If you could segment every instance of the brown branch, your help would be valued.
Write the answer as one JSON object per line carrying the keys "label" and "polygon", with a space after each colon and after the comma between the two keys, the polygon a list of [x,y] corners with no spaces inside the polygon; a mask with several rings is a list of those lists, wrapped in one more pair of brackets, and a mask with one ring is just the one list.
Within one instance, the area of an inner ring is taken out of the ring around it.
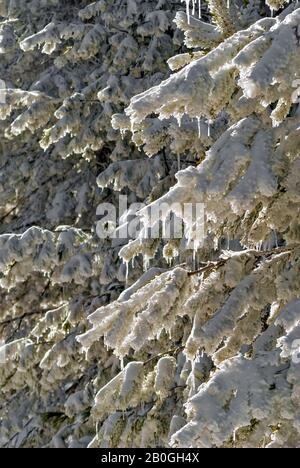
{"label": "brown branch", "polygon": [[25,318],[30,317],[35,315],[39,315],[46,314],[51,311],[54,310],[61,308],[62,308],[67,305],[66,304],[62,304],[61,306],[56,307],[56,309],[53,307],[48,309],[44,309],[36,311],[30,312],[26,312],[23,314],[17,317],[12,317],[1,322],[0,321],[0,326],[3,326],[8,325],[12,323],[20,321],[21,323]]}
{"label": "brown branch", "polygon": [[259,251],[253,250],[245,251],[252,253],[258,257],[269,257],[269,256],[278,254],[283,253],[288,253],[300,248],[300,244],[296,244],[288,247],[279,247],[266,251]]}
{"label": "brown branch", "polygon": [[[247,250],[239,252],[242,254],[247,253],[253,254],[259,258],[262,257],[270,257],[270,256],[282,253],[288,253],[300,248],[300,244],[296,244],[296,245],[288,247],[276,248],[271,250],[265,251]],[[194,271],[188,272],[188,276],[191,276],[208,272],[215,270],[225,265],[227,261],[233,257],[229,257],[226,259],[222,259],[216,262],[212,262],[198,270]]]}
{"label": "brown branch", "polygon": [[5,214],[0,218],[0,223],[2,224],[5,219],[10,215],[17,209],[19,205],[17,205],[14,207]]}
{"label": "brown branch", "polygon": [[23,315],[5,320],[1,322],[0,321],[0,326],[4,326],[18,321],[22,321],[24,318],[29,317],[35,315],[42,314],[48,312],[45,310],[41,310],[43,311],[37,311],[25,313]]}
{"label": "brown branch", "polygon": [[191,276],[204,273],[207,272],[209,272],[215,269],[217,269],[224,265],[225,264],[227,260],[224,259],[216,262],[212,262],[198,270],[194,271],[188,272],[188,276]]}
{"label": "brown branch", "polygon": [[161,353],[152,357],[143,363],[143,366],[145,366],[150,363],[154,360],[158,359],[164,356],[171,354],[176,354],[183,350],[186,347],[184,346],[179,346],[175,348],[167,351],[163,353]]}

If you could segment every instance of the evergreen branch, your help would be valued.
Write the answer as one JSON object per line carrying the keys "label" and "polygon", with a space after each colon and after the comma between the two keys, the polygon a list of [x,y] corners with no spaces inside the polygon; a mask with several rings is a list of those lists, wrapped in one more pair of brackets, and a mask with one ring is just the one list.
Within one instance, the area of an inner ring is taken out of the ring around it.
{"label": "evergreen branch", "polygon": [[[289,247],[285,247],[272,249],[267,251],[263,251],[249,250],[241,251],[241,254],[245,253],[249,253],[254,255],[259,258],[265,257],[269,257],[275,255],[283,253],[289,253],[300,248],[300,244]],[[191,276],[198,275],[216,270],[224,265],[232,258],[230,257],[215,262],[211,262],[203,268],[193,271],[188,272],[188,275]]]}

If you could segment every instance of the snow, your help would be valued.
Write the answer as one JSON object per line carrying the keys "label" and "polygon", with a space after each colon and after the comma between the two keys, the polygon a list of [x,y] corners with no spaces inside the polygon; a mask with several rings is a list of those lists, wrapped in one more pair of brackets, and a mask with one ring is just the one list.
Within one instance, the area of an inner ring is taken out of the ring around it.
{"label": "snow", "polygon": [[[299,38],[300,10],[297,2],[267,0],[274,16],[256,0],[243,4],[221,0],[170,2],[165,0],[87,1],[78,10],[59,0],[0,1],[0,77],[6,81],[0,105],[0,268],[1,319],[0,324],[0,447],[118,448],[157,447],[283,448],[299,446],[300,423],[299,348],[300,325],[299,316],[300,235],[299,224],[300,117],[299,104],[294,98],[300,69]],[[120,231],[128,225],[127,214],[144,225],[138,238],[99,239],[96,228],[101,207],[116,206],[125,193],[131,208],[120,219]],[[168,236],[173,221],[184,222],[185,233],[173,239]],[[181,207],[200,206],[197,218]],[[148,237],[150,227],[159,234],[155,239]],[[150,207],[158,214],[151,218]]]}

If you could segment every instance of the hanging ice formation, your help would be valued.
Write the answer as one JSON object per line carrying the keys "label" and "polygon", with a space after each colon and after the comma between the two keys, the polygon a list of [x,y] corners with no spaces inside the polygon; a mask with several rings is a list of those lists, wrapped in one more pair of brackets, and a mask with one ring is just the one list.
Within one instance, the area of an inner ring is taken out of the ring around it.
{"label": "hanging ice formation", "polygon": [[[188,24],[190,24],[190,10],[192,10],[192,15],[195,16],[196,12],[197,0],[181,0],[181,3],[185,3],[186,5],[186,12]],[[200,20],[202,17],[202,10],[201,12],[202,1],[200,0],[198,0],[198,15]],[[191,4],[192,2],[192,6]]]}

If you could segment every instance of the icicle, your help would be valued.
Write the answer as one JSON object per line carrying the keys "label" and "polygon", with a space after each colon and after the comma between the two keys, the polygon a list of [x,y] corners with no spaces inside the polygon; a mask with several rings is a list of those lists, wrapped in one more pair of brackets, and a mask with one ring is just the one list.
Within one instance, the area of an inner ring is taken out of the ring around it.
{"label": "icicle", "polygon": [[230,9],[230,0],[227,0],[227,8]]}
{"label": "icicle", "polygon": [[193,243],[193,269],[196,270],[196,262],[197,250],[195,240]]}
{"label": "icicle", "polygon": [[197,0],[199,1],[199,19],[203,18],[202,17],[202,11],[201,10],[202,4],[201,0]]}
{"label": "icicle", "polygon": [[178,171],[182,170],[181,169],[181,159],[179,154],[177,158],[178,162]]}
{"label": "icicle", "polygon": [[273,231],[274,235],[276,248],[278,248],[279,247],[278,242],[278,238],[277,233],[275,230]]}
{"label": "icicle", "polygon": [[166,237],[166,225],[167,221],[165,217],[162,221],[162,236],[164,240]]}
{"label": "icicle", "polygon": [[[181,0],[182,4],[184,1],[186,4],[186,12],[188,23],[189,25],[190,23],[190,0]],[[195,0],[191,0],[193,1]]]}
{"label": "icicle", "polygon": [[208,120],[208,138],[212,137],[211,136],[211,126],[213,122],[212,120]]}
{"label": "icicle", "polygon": [[191,390],[192,394],[195,394],[196,392],[196,387],[195,370],[195,360],[192,360],[191,363]]}
{"label": "icicle", "polygon": [[123,372],[124,368],[124,357],[120,358],[120,367]]}
{"label": "icicle", "polygon": [[143,268],[145,272],[149,270],[150,264],[150,256],[149,258],[146,254],[143,258]]}
{"label": "icicle", "polygon": [[188,24],[190,24],[190,0],[185,0],[186,2],[187,14]]}
{"label": "icicle", "polygon": [[127,286],[129,275],[129,261],[125,260],[126,270],[126,284]]}
{"label": "icicle", "polygon": [[200,139],[201,137],[201,118],[199,117],[197,118],[198,126],[198,135]]}
{"label": "icicle", "polygon": [[149,220],[147,216],[147,215],[143,218],[142,222],[143,222],[144,235],[144,239],[149,239],[148,233],[150,226]]}
{"label": "icicle", "polygon": [[256,251],[260,251],[262,246],[262,243],[260,242],[257,244],[255,244],[254,248]]}
{"label": "icicle", "polygon": [[193,239],[193,259],[194,269],[197,269],[198,259],[198,251],[201,246],[201,242],[198,238],[197,240],[197,233],[195,233],[196,235],[196,239]]}
{"label": "icicle", "polygon": [[192,0],[193,3],[192,8],[192,15],[195,16],[196,8],[196,1],[198,0]]}
{"label": "icicle", "polygon": [[176,118],[179,128],[181,128],[182,122],[182,115],[179,115],[179,113],[176,117]]}

